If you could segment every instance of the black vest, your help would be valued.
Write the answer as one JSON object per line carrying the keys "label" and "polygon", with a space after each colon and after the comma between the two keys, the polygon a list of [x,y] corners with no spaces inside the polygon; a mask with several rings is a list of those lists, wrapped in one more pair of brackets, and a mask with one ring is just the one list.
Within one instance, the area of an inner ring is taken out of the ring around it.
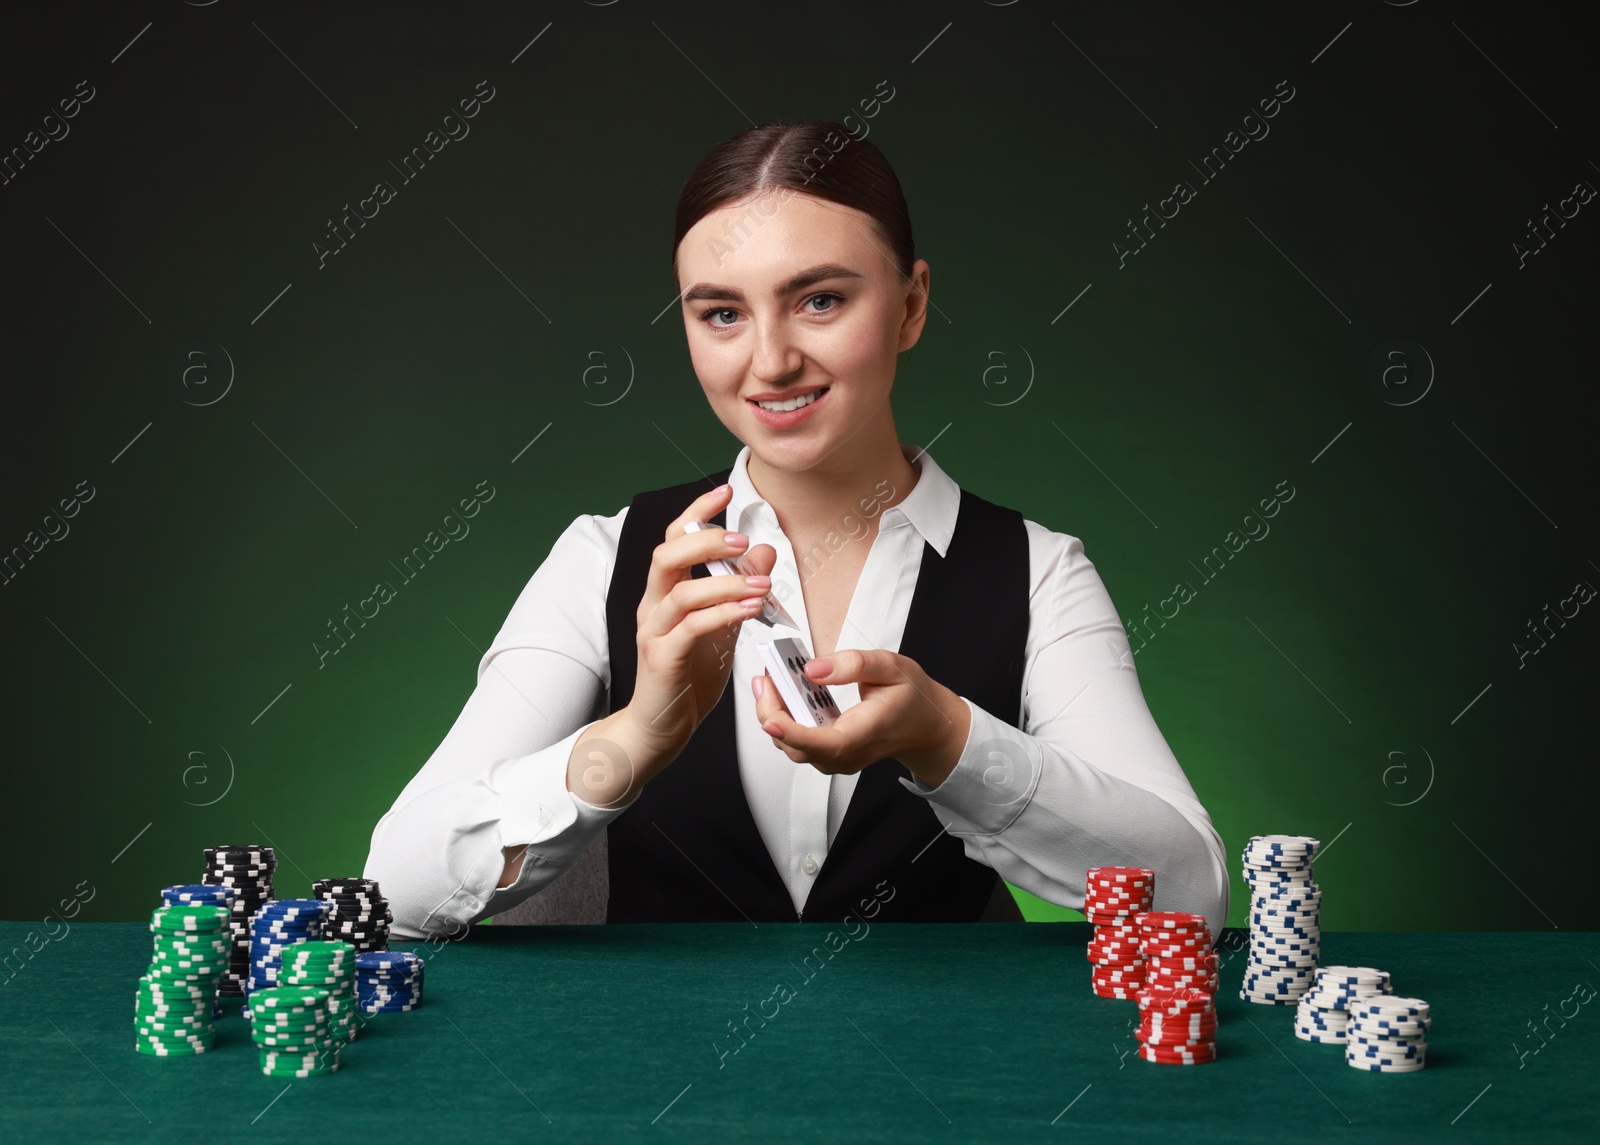
{"label": "black vest", "polygon": [[[729,687],[702,721],[678,758],[646,785],[634,803],[608,825],[609,922],[796,921],[792,900],[752,817],[740,778],[734,727],[734,697]],[[1027,535],[1021,514],[961,490],[957,521],[945,558],[926,543],[899,652],[915,660],[931,677],[1012,726],[1018,726],[1029,612]],[[976,921],[996,888],[997,872],[966,855],[962,841],[944,832],[929,803],[897,782],[910,772],[889,756],[864,768],[804,907],[804,921],[837,922],[875,897],[884,904],[876,921]],[[654,549],[670,524],[696,496],[727,480],[732,467],[698,481],[642,493],[634,498],[624,520],[606,604],[611,674],[610,712],[625,706],[632,696],[637,664],[636,619]],[[702,564],[691,575],[711,575]],[[725,528],[724,511],[712,522]]]}

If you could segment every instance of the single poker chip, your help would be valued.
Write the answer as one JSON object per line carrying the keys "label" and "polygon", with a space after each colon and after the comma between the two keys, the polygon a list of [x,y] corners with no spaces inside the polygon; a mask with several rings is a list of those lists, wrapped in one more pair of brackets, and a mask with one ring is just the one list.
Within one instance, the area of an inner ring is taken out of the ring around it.
{"label": "single poker chip", "polygon": [[1149,990],[1142,993],[1138,1000],[1141,1013],[1160,1012],[1172,1017],[1184,1016],[1197,1012],[1214,1011],[1214,998],[1209,994],[1200,990],[1186,988],[1174,990]]}
{"label": "single poker chip", "polygon": [[1317,1044],[1333,1044],[1342,1045],[1346,1044],[1346,1036],[1342,1031],[1334,1030],[1328,1030],[1313,1026],[1308,1026],[1297,1023],[1293,1030],[1298,1039]]}
{"label": "single poker chip", "polygon": [[1374,996],[1366,996],[1350,1008],[1353,1017],[1365,1016],[1369,1015],[1376,1018],[1393,1017],[1413,1017],[1428,1018],[1432,1015],[1429,1004],[1421,999],[1386,994]]}
{"label": "single poker chip", "polygon": [[1214,1061],[1217,1054],[1215,1043],[1204,1043],[1183,1050],[1170,1047],[1152,1046],[1141,1044],[1137,1051],[1139,1057],[1146,1061],[1160,1064],[1181,1065],[1205,1064]]}

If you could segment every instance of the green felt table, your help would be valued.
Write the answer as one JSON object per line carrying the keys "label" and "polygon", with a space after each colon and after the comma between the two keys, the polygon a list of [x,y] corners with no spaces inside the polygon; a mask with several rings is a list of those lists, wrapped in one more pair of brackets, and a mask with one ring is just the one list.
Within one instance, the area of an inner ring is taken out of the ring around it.
{"label": "green felt table", "polygon": [[1600,986],[1600,940],[1590,933],[1325,934],[1323,961],[1387,968],[1398,991],[1429,999],[1435,1016],[1426,1070],[1378,1076],[1345,1066],[1341,1049],[1295,1039],[1292,1008],[1250,1005],[1237,997],[1245,957],[1229,955],[1219,996],[1219,1061],[1200,1067],[1156,1066],[1133,1055],[1134,1004],[1090,995],[1083,924],[873,925],[853,936],[813,924],[551,927],[479,926],[460,942],[412,948],[428,958],[425,1005],[411,1013],[374,1015],[333,1075],[290,1082],[262,1075],[236,1000],[219,1024],[215,1049],[198,1057],[159,1059],[134,1053],[131,1001],[151,943],[143,924],[79,924],[18,963],[27,925],[0,923],[0,950],[14,951],[0,988],[0,1141],[430,1140],[641,1141],[1237,1141],[1598,1140],[1600,1000],[1583,1003],[1582,982]]}

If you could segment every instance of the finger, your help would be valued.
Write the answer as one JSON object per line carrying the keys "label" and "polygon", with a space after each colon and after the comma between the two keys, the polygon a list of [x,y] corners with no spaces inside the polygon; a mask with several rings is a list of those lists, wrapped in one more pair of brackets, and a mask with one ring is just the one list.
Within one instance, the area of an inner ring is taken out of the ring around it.
{"label": "finger", "polygon": [[854,682],[864,684],[886,684],[907,682],[908,676],[900,654],[881,649],[837,649],[825,657],[814,658],[805,665],[806,675],[815,682],[834,685]]}
{"label": "finger", "polygon": [[[645,578],[645,594],[640,602],[646,612],[680,580],[690,579],[690,569],[719,557],[737,566],[749,546],[749,537],[729,533],[724,529],[702,529],[696,533],[688,533],[674,522],[678,534],[671,534],[650,553],[650,570]],[[678,520],[702,520],[689,513]],[[751,577],[764,569],[750,568],[748,573]]]}
{"label": "finger", "polygon": [[748,578],[738,575],[713,575],[699,578],[686,578],[672,585],[663,597],[650,608],[639,625],[639,634],[645,636],[657,636],[669,632],[694,612],[728,602],[738,602],[748,598],[762,599],[771,589],[770,578],[764,583],[751,584]]}
{"label": "finger", "polygon": [[756,694],[756,712],[757,720],[764,730],[770,721],[775,726],[782,727],[781,720],[786,720],[791,724],[795,723],[782,695],[769,673],[765,673],[752,678],[753,689]]}
{"label": "finger", "polygon": [[[690,611],[668,630],[659,634],[658,638],[671,656],[680,661],[685,660],[691,655],[694,645],[703,638],[723,628],[736,625],[757,615],[761,607],[761,597],[750,597],[740,601],[734,601]],[[641,636],[648,635],[641,629]]]}

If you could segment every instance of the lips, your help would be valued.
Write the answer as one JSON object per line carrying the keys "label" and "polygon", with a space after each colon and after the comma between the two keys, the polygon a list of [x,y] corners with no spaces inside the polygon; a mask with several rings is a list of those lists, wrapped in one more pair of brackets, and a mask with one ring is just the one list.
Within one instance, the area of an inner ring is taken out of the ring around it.
{"label": "lips", "polygon": [[814,391],[806,391],[819,395],[805,405],[789,411],[775,411],[764,408],[751,399],[746,399],[757,420],[768,428],[785,429],[797,426],[807,419],[828,400],[831,386],[826,386]]}

